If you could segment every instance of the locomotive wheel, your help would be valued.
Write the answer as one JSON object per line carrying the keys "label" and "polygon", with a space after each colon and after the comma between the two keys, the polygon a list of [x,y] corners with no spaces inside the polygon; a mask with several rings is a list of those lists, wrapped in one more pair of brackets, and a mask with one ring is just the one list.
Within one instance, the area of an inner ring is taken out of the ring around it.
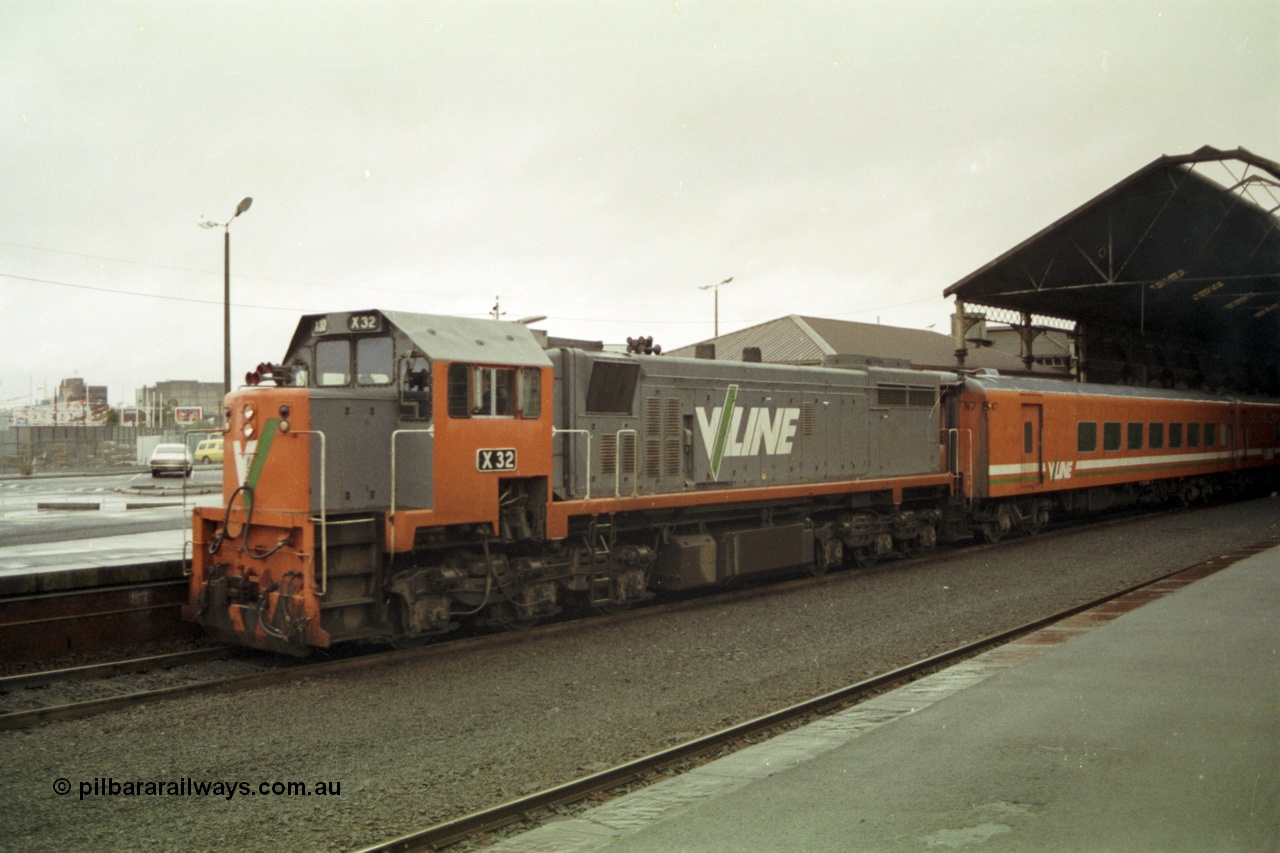
{"label": "locomotive wheel", "polygon": [[1026,523],[1025,528],[1028,535],[1037,535],[1049,521],[1049,510],[1042,508],[1033,508]]}
{"label": "locomotive wheel", "polygon": [[937,542],[937,532],[933,525],[923,525],[920,530],[917,537],[902,543],[901,549],[904,554],[909,557],[919,556],[935,549]]}
{"label": "locomotive wheel", "polygon": [[982,522],[981,528],[985,539],[990,543],[998,542],[1005,535],[1012,531],[1013,525],[1013,519],[1008,507],[1002,505],[996,511],[994,519]]}
{"label": "locomotive wheel", "polygon": [[830,569],[842,565],[844,560],[843,542],[838,539],[833,539],[827,544],[815,540],[814,547],[814,559],[808,569],[810,575],[815,577],[823,575]]}

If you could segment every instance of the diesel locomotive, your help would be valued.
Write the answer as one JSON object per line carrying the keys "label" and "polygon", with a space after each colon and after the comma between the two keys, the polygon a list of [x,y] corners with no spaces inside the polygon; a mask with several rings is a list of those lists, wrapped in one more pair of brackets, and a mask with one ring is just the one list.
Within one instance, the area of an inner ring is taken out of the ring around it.
{"label": "diesel locomotive", "polygon": [[1236,400],[1205,394],[961,373],[917,371],[880,361],[811,367],[676,358],[551,346],[522,324],[372,309],[303,317],[280,364],[264,364],[226,398],[222,507],[195,510],[189,597],[183,614],[229,642],[298,655],[346,641],[397,641],[449,632],[464,622],[518,627],[570,609],[618,608],[660,593],[720,585],[773,572],[826,570],[929,550],[941,542],[1036,532],[1058,511],[1092,510],[1141,500],[1197,499],[1271,478],[1280,446],[1280,402]]}

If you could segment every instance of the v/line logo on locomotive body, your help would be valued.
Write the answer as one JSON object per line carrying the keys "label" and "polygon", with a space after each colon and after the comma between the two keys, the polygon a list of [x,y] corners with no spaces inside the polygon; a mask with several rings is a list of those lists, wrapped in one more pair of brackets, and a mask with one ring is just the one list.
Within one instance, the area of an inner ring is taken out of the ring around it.
{"label": "v/line logo on locomotive body", "polygon": [[726,457],[756,456],[762,451],[768,455],[790,455],[801,411],[799,407],[784,407],[772,410],[768,407],[743,407],[734,405],[739,386],[731,383],[727,388],[724,405],[710,409],[698,407],[696,413],[713,480],[718,479],[722,460]]}

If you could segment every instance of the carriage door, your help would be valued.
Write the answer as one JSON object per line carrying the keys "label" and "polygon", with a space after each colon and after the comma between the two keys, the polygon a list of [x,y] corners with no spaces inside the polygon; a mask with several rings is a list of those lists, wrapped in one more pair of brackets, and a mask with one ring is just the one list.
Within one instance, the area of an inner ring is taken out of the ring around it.
{"label": "carriage door", "polygon": [[1038,404],[1022,404],[1022,474],[1020,481],[1023,486],[1034,487],[1043,483],[1044,473],[1042,446],[1042,406]]}

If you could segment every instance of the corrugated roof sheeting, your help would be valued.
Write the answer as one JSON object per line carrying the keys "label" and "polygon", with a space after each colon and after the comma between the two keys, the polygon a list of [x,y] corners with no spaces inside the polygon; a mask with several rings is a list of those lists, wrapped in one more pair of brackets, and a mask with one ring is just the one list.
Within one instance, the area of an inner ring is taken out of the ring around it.
{"label": "corrugated roof sheeting", "polygon": [[[706,341],[716,345],[716,360],[741,361],[743,347],[760,347],[763,362],[793,364],[820,364],[826,355],[846,355],[902,359],[921,369],[950,369],[957,366],[952,337],[929,331],[833,319],[791,315]],[[970,351],[964,368],[992,368],[1007,372],[1024,371],[1022,360],[993,349],[985,348]],[[677,357],[694,357],[696,343],[667,353]]]}
{"label": "corrugated roof sheeting", "polygon": [[[723,361],[742,361],[744,347],[760,347],[763,362],[782,364],[820,364],[826,353],[818,342],[796,323],[796,317],[792,315],[765,322],[756,326],[725,334],[703,343],[714,343],[716,347],[716,359]],[[694,357],[697,344],[670,351],[669,355],[680,357]]]}

